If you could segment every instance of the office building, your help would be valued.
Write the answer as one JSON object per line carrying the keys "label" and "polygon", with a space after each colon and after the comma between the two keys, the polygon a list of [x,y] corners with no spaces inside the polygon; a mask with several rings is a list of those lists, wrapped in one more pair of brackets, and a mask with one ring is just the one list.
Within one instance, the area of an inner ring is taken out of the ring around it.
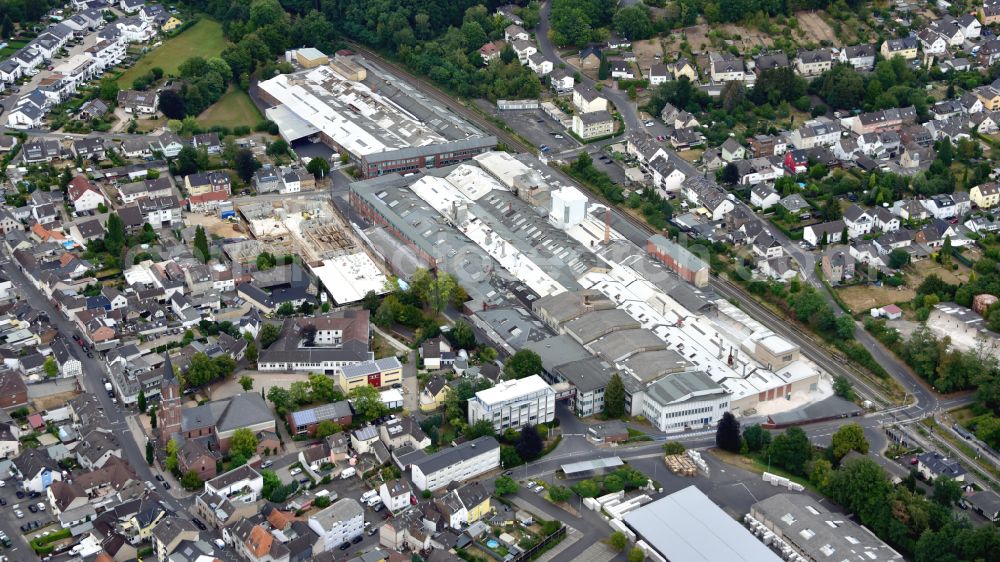
{"label": "office building", "polygon": [[494,387],[477,392],[475,396],[468,401],[468,422],[473,424],[481,420],[490,420],[499,434],[509,428],[517,429],[524,426],[550,422],[554,419],[555,393],[549,384],[537,374],[522,379],[501,381]]}

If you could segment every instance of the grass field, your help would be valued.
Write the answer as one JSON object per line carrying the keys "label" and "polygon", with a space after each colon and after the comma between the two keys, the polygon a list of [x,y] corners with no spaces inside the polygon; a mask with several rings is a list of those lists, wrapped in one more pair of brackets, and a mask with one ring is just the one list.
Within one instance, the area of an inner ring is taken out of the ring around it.
{"label": "grass field", "polygon": [[145,55],[138,62],[119,77],[118,82],[120,88],[130,88],[135,79],[147,73],[154,67],[160,67],[166,75],[176,74],[180,64],[189,58],[195,56],[209,57],[219,55],[223,50],[227,43],[223,35],[221,23],[207,18],[203,18],[179,35],[165,41],[161,45]]}
{"label": "grass field", "polygon": [[199,124],[204,127],[209,127],[217,125],[229,127],[244,125],[252,127],[264,119],[246,92],[232,87],[214,104],[208,108],[198,116]]}
{"label": "grass field", "polygon": [[10,41],[5,41],[9,44],[1,50],[0,48],[0,59],[4,59],[11,56],[28,43],[28,41],[24,40],[12,40]]}

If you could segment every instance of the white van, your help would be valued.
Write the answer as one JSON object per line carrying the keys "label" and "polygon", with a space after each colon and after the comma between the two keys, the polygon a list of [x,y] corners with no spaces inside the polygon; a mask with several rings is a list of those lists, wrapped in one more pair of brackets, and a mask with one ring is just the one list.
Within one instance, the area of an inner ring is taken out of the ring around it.
{"label": "white van", "polygon": [[368,502],[371,498],[376,497],[380,494],[375,490],[370,490],[366,492],[361,496],[361,501],[364,502]]}
{"label": "white van", "polygon": [[353,467],[348,467],[341,472],[340,477],[342,479],[346,479],[352,477],[356,475],[356,469]]}

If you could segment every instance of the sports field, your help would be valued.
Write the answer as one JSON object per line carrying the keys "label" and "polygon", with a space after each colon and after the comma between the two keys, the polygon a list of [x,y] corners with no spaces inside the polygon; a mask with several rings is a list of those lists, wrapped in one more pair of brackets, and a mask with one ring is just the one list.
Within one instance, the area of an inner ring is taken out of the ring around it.
{"label": "sports field", "polygon": [[229,90],[214,104],[208,108],[198,116],[199,125],[206,128],[218,125],[232,128],[243,125],[253,127],[264,119],[247,93],[243,91],[230,86]]}
{"label": "sports field", "polygon": [[178,35],[163,42],[163,44],[142,56],[133,67],[124,72],[118,80],[119,87],[125,89],[130,88],[135,79],[146,74],[154,67],[160,67],[166,75],[177,75],[178,66],[190,57],[199,56],[206,58],[219,55],[226,46],[227,42],[223,35],[221,23],[204,17],[193,25]]}

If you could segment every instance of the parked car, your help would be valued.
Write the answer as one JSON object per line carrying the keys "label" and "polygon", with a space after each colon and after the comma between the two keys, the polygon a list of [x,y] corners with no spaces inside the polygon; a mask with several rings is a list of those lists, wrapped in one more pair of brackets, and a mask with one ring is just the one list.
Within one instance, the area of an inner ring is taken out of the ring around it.
{"label": "parked car", "polygon": [[357,544],[361,542],[363,540],[363,536],[361,535],[357,535],[359,536],[355,536],[351,541],[353,544]]}
{"label": "parked car", "polygon": [[340,545],[339,549],[342,551],[347,550],[351,547],[351,543],[345,541],[344,543]]}

